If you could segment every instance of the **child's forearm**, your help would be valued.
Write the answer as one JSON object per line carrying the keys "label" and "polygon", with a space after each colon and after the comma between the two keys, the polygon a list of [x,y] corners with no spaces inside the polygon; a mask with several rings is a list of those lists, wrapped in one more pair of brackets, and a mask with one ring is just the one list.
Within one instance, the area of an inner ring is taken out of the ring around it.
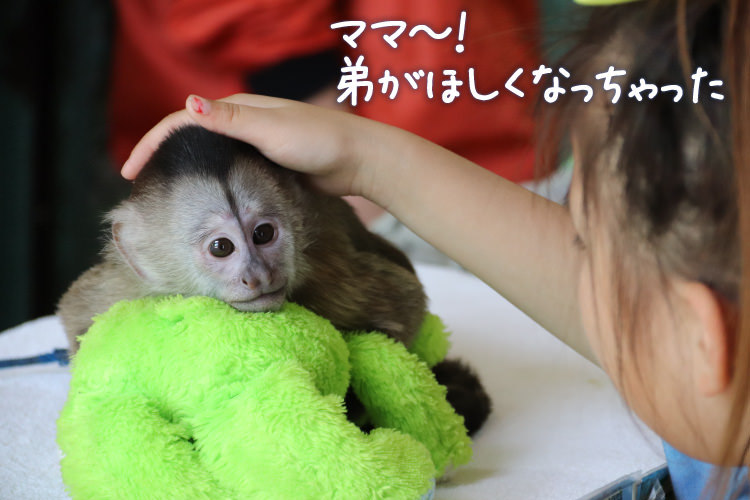
{"label": "child's forearm", "polygon": [[584,335],[579,315],[577,286],[581,254],[573,245],[575,234],[567,209],[530,192],[434,144],[394,129],[381,129],[383,144],[390,144],[387,149],[376,148],[376,153],[361,166],[362,173],[372,177],[364,194],[383,206],[418,234],[464,266],[555,335],[587,358],[594,359]]}

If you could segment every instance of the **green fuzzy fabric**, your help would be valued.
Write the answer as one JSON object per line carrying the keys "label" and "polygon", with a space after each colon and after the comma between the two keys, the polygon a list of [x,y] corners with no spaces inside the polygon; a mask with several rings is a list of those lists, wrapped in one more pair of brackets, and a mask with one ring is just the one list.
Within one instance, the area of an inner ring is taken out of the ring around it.
{"label": "green fuzzy fabric", "polygon": [[[73,362],[69,397],[58,421],[58,442],[64,454],[61,464],[63,479],[73,499],[236,499],[245,498],[280,499],[417,499],[431,488],[431,480],[448,466],[466,463],[472,453],[462,418],[447,404],[444,388],[437,384],[427,365],[439,362],[447,349],[446,333],[440,320],[429,314],[412,349],[415,354],[380,333],[341,334],[326,320],[297,305],[289,303],[276,313],[242,313],[219,301],[203,297],[161,297],[119,303],[95,320]],[[343,398],[350,384],[378,428],[367,434],[346,419]]]}

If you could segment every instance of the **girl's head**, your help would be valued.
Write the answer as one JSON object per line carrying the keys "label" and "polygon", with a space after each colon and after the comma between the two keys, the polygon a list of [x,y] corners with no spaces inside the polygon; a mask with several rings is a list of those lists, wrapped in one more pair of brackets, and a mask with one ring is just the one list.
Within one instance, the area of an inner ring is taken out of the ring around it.
{"label": "girl's head", "polygon": [[[584,252],[579,289],[584,326],[597,356],[633,410],[672,445],[698,459],[721,464],[747,463],[750,438],[750,308],[750,227],[750,8],[744,0],[650,0],[594,10],[578,44],[561,63],[576,82],[586,81],[598,92],[590,103],[583,103],[583,94],[570,93],[547,114],[554,134],[544,142],[556,145],[563,123],[570,134],[576,166],[570,197],[571,212]],[[622,86],[619,102],[612,104],[613,91],[605,92],[595,76],[613,66],[628,72],[612,81]],[[656,86],[657,96],[628,97],[632,84],[639,88],[641,81]],[[693,103],[693,75],[699,67],[709,74],[701,79],[698,105]],[[675,103],[676,91],[674,85],[681,87],[684,95]],[[723,86],[708,86],[712,80],[723,80]],[[724,100],[712,98],[711,93],[723,94]]]}

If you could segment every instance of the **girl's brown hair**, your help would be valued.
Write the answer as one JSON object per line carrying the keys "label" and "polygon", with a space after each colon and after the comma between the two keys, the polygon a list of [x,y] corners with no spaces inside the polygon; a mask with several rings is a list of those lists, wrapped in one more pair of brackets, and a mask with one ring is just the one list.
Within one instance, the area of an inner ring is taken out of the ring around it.
{"label": "girl's brown hair", "polygon": [[[666,285],[669,274],[705,283],[726,307],[727,323],[732,330],[732,371],[738,394],[725,429],[722,465],[739,465],[747,462],[750,434],[746,426],[750,403],[750,7],[745,0],[648,0],[606,8],[594,8],[573,49],[560,62],[579,83],[583,77],[599,94],[592,103],[582,104],[582,94],[567,93],[553,106],[542,105],[541,152],[542,170],[550,170],[556,162],[566,125],[587,126],[586,105],[606,108],[606,119],[591,127],[579,159],[584,197],[584,215],[594,206],[612,214],[607,223],[612,241],[612,259],[621,271],[612,281],[620,348],[634,349],[649,305],[647,282]],[[601,94],[602,82],[593,77],[611,65],[627,70],[627,75],[615,80],[622,87],[619,103],[608,103],[613,93]],[[644,91],[641,101],[628,96],[632,84],[639,88],[642,79],[659,90],[653,99]],[[698,66],[709,73],[701,82],[699,104],[692,103],[693,75]],[[637,259],[645,256],[655,266],[656,277],[648,276]],[[662,89],[675,85],[682,87],[684,95],[675,103],[676,94]],[[728,487],[724,476],[713,492],[717,494]],[[724,80],[722,87],[709,87],[710,80]],[[744,445],[739,458],[735,454],[739,438]],[[723,100],[711,97],[712,91],[725,95]],[[616,188],[618,196],[608,196]],[[622,373],[622,355],[618,369]]]}
{"label": "girl's brown hair", "polygon": [[[745,0],[730,0],[728,13],[726,46],[726,63],[729,79],[732,108],[731,116],[734,172],[737,183],[738,213],[738,235],[740,243],[741,273],[741,283],[739,292],[739,321],[733,363],[733,372],[737,380],[737,392],[739,396],[735,402],[727,428],[723,445],[725,452],[725,461],[729,459],[730,451],[738,436],[742,436],[742,428],[750,403],[750,59],[750,4]],[[746,463],[750,446],[750,438],[743,444],[742,457]]]}

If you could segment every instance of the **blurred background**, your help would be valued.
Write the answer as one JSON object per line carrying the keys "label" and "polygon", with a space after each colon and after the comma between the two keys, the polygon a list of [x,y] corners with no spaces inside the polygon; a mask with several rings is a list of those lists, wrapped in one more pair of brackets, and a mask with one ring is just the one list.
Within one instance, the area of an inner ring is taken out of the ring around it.
{"label": "blurred background", "polygon": [[[564,47],[560,37],[582,19],[569,0],[518,1],[514,0],[285,0],[281,1],[223,0],[68,0],[64,1],[16,0],[5,3],[0,23],[0,99],[3,115],[0,125],[0,228],[0,330],[55,311],[57,300],[78,275],[96,262],[105,236],[101,222],[103,213],[128,194],[129,185],[117,172],[137,140],[163,116],[182,107],[189,92],[217,98],[236,92],[254,92],[335,106],[344,55],[364,55],[374,81],[387,69],[395,76],[420,69],[435,72],[435,100],[410,89],[403,78],[397,98],[389,100],[376,84],[372,100],[349,111],[400,126],[441,144],[518,183],[533,180],[534,150],[533,146],[535,89],[527,77],[543,60],[548,66]],[[368,29],[353,50],[341,40],[342,30],[330,30],[330,23],[342,20],[405,20],[410,27],[423,23],[439,31],[451,25],[456,33],[460,10],[467,11],[464,53],[457,54],[455,34],[445,41],[402,35],[394,52],[381,39],[383,33]],[[448,105],[439,100],[442,70],[454,68],[465,83],[461,98]],[[469,97],[466,69],[475,68],[479,91],[502,90],[499,98],[484,103]],[[516,86],[527,93],[523,100],[503,91],[504,82],[520,66],[526,70]],[[366,207],[360,212],[368,223],[377,223],[378,213],[368,215]]]}

